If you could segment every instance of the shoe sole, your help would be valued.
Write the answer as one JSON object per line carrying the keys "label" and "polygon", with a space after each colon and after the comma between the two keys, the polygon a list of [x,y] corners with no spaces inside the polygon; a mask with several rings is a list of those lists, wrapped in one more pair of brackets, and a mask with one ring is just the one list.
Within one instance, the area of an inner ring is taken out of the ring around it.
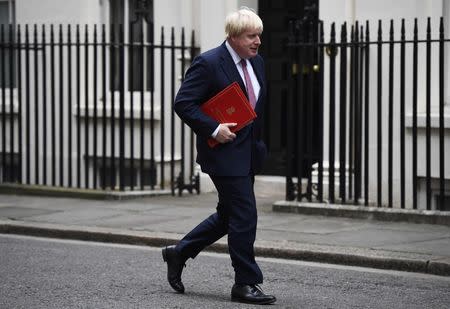
{"label": "shoe sole", "polygon": [[260,305],[264,305],[271,304],[276,302],[276,298],[275,300],[272,300],[257,302],[248,301],[246,300],[233,297],[231,299],[232,302],[244,303],[249,304]]}

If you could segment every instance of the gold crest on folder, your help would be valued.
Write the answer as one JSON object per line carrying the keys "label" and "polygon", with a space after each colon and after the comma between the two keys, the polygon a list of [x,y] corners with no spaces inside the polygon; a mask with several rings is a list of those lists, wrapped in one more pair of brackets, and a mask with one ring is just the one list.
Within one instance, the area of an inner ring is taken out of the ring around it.
{"label": "gold crest on folder", "polygon": [[232,106],[228,108],[227,107],[226,111],[228,115],[232,115],[236,110],[234,106]]}

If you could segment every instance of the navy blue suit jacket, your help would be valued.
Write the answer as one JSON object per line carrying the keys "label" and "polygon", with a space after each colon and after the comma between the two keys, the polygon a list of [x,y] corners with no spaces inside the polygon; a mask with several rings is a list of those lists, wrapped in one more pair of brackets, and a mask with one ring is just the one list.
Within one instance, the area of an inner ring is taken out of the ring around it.
{"label": "navy blue suit jacket", "polygon": [[185,123],[193,129],[197,136],[197,161],[200,165],[203,172],[213,176],[246,176],[257,173],[261,168],[267,152],[265,144],[261,139],[261,133],[263,122],[263,113],[266,90],[263,58],[258,55],[250,60],[261,88],[255,110],[257,117],[254,122],[237,132],[236,139],[232,142],[218,145],[211,149],[207,144],[207,140],[219,124],[201,111],[200,106],[216,94],[236,80],[245,94],[247,94],[245,85],[224,42],[223,44],[196,57],[187,71],[183,82],[177,94],[174,104],[175,111]]}

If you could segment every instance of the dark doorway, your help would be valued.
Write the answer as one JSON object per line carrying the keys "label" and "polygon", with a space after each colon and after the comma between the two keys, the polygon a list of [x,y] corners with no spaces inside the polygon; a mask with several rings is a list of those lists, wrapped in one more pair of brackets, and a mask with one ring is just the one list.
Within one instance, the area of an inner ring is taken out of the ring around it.
{"label": "dark doorway", "polygon": [[294,1],[282,0],[259,0],[259,4],[258,13],[262,19],[264,24],[264,30],[262,36],[262,44],[260,49],[260,53],[264,58],[266,66],[266,76],[268,89],[267,98],[268,104],[265,105],[265,116],[264,139],[268,146],[269,156],[264,167],[262,174],[269,175],[285,175],[286,171],[286,166],[285,162],[286,154],[286,136],[293,133],[286,131],[287,114],[286,116],[288,93],[288,81],[289,65],[290,61],[286,46],[288,38],[289,25],[289,21],[302,19],[306,17],[314,20],[318,20],[318,0],[298,0]]}

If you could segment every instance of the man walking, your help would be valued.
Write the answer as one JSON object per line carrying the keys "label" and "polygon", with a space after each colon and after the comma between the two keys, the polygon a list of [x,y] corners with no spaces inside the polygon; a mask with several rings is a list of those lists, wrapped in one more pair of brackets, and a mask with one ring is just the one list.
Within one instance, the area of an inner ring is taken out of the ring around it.
{"label": "man walking", "polygon": [[[257,223],[257,213],[254,192],[254,176],[260,169],[267,152],[266,147],[261,138],[262,120],[266,90],[263,59],[258,55],[258,49],[261,43],[260,38],[263,28],[262,20],[251,10],[246,7],[227,15],[225,23],[226,40],[223,44],[196,57],[188,70],[174,103],[174,109],[183,121],[193,129],[197,136],[197,160],[202,170],[210,176],[217,190],[219,199],[215,213],[208,217],[190,232],[175,246],[170,246],[163,249],[163,257],[168,266],[168,280],[173,289],[180,293],[184,293],[184,286],[181,280],[181,273],[187,258],[194,258],[207,246],[228,234],[229,252],[235,273],[235,282],[231,291],[231,297],[233,301],[257,304],[269,304],[277,301],[274,296],[266,295],[259,286],[263,281],[263,275],[255,259],[253,246],[255,239]],[[235,81],[239,84],[257,114],[257,118],[249,125],[234,133],[230,130],[237,124],[231,123],[218,123],[201,111],[200,106],[216,94]],[[212,137],[220,143],[214,148],[208,147],[207,139]]]}

